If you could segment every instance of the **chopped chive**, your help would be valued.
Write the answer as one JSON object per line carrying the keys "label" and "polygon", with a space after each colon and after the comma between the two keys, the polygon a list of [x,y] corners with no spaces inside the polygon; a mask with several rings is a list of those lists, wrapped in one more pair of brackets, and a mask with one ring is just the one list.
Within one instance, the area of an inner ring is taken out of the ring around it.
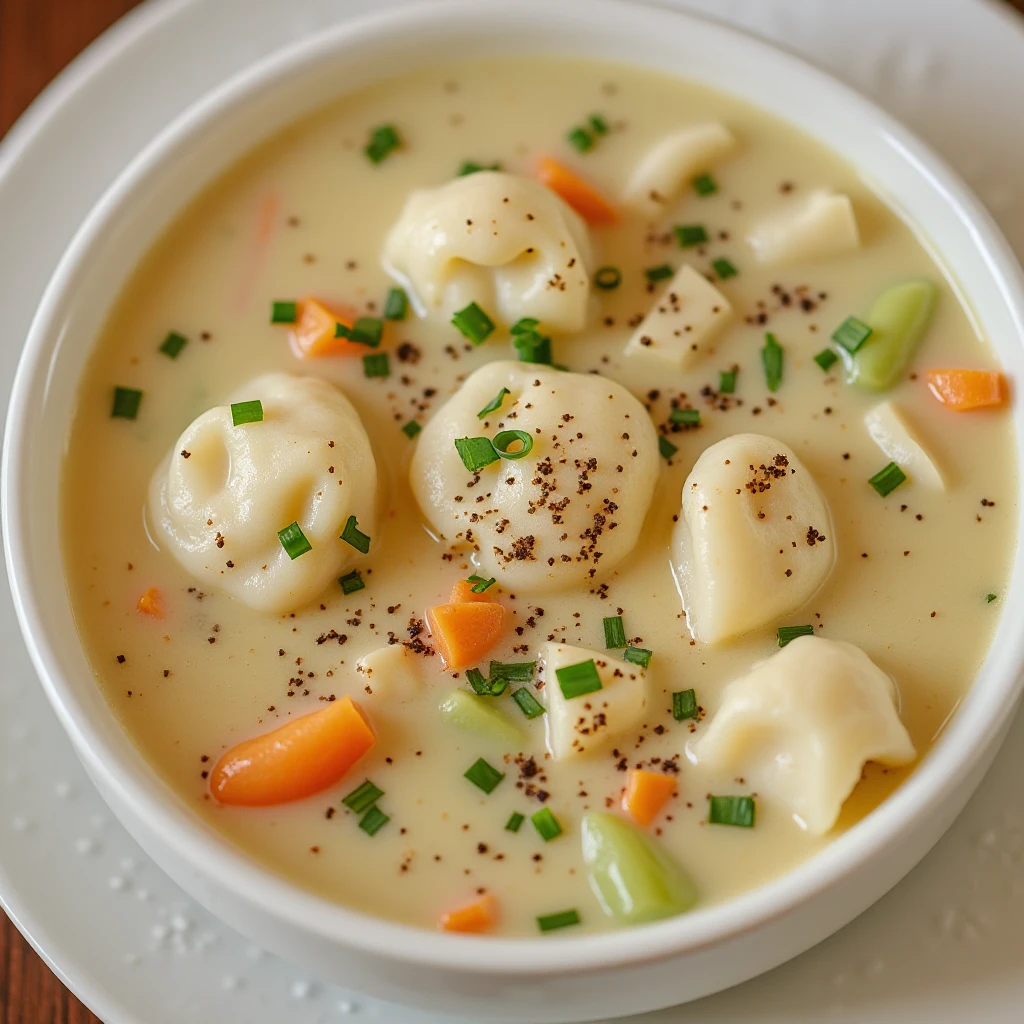
{"label": "chopped chive", "polygon": [[472,592],[478,594],[483,593],[493,585],[497,580],[493,577],[486,579],[476,574],[472,574],[467,581],[473,584],[472,588]]}
{"label": "chopped chive", "polygon": [[622,278],[621,272],[618,268],[609,265],[600,267],[595,273],[594,278],[594,283],[596,287],[602,290],[612,290],[616,288],[620,285]]}
{"label": "chopped chive", "polygon": [[850,316],[832,333],[832,340],[841,345],[851,354],[856,353],[872,333],[872,328],[857,318]]}
{"label": "chopped chive", "polygon": [[735,392],[736,387],[737,369],[726,371],[720,371],[719,378],[719,392],[723,394],[731,394]]}
{"label": "chopped chive", "polygon": [[371,538],[358,529],[358,522],[356,516],[350,515],[339,539],[341,539],[362,553],[367,554],[370,546]]}
{"label": "chopped chive", "polygon": [[296,522],[292,523],[278,532],[279,541],[292,561],[311,550],[312,546]]}
{"label": "chopped chive", "polygon": [[712,267],[720,279],[724,280],[738,275],[739,272],[729,259],[721,257],[710,262]]}
{"label": "chopped chive", "polygon": [[378,799],[384,795],[384,791],[380,790],[372,781],[366,779],[362,784],[342,799],[342,804],[357,814],[361,814],[376,803]]}
{"label": "chopped chive", "polygon": [[782,626],[777,628],[777,638],[778,646],[782,648],[795,639],[801,636],[807,636],[815,634],[813,625],[805,624],[806,625],[788,626]]}
{"label": "chopped chive", "polygon": [[490,683],[477,668],[471,668],[466,671],[466,678],[470,686],[476,694],[483,696],[491,696],[491,688]]}
{"label": "chopped chive", "polygon": [[[500,431],[493,439],[492,444],[495,451],[503,458],[509,460],[519,460],[529,455],[532,450],[534,443],[533,438],[527,432],[516,429]],[[522,447],[515,451],[510,450],[511,446],[518,441]]]}
{"label": "chopped chive", "polygon": [[264,415],[262,404],[260,400],[252,400],[239,403],[232,403],[230,408],[233,426],[238,426],[263,421]]}
{"label": "chopped chive", "polygon": [[986,603],[991,603],[998,599],[996,593],[988,593],[986,596]]}
{"label": "chopped chive", "polygon": [[589,126],[597,136],[608,134],[610,129],[607,123],[600,114],[591,114],[588,119]]}
{"label": "chopped chive", "polygon": [[464,774],[464,777],[474,784],[486,794],[490,794],[505,777],[504,773],[500,772],[483,759],[479,758]]}
{"label": "chopped chive", "polygon": [[176,359],[187,343],[187,339],[182,335],[171,330],[159,347],[159,351],[172,359]]}
{"label": "chopped chive", "polygon": [[132,420],[136,419],[143,395],[141,390],[126,388],[119,386],[115,388],[111,413],[112,417]]}
{"label": "chopped chive", "polygon": [[830,348],[826,348],[817,353],[813,358],[816,363],[821,368],[823,372],[828,372],[838,358],[835,352]]}
{"label": "chopped chive", "polygon": [[755,825],[755,802],[753,798],[748,796],[709,796],[709,815],[708,819],[710,823],[750,828]]}
{"label": "chopped chive", "polygon": [[570,699],[603,689],[594,659],[589,660],[556,669],[556,677],[563,695],[566,699]]}
{"label": "chopped chive", "polygon": [[646,669],[649,667],[652,656],[651,650],[630,646],[625,649],[622,657],[625,661],[637,664]]}
{"label": "chopped chive", "polygon": [[383,329],[383,322],[380,318],[366,317],[359,317],[351,327],[343,323],[336,323],[335,330],[335,337],[342,337],[354,342],[366,345],[372,348],[378,347],[381,341]]}
{"label": "chopped chive", "polygon": [[559,929],[581,923],[577,909],[570,909],[547,915],[541,915],[536,918],[540,932],[546,932]]}
{"label": "chopped chive", "polygon": [[366,812],[359,822],[359,828],[371,836],[375,835],[381,828],[389,822],[390,818],[385,814],[374,804]]}
{"label": "chopped chive", "polygon": [[452,324],[468,339],[475,345],[481,345],[495,329],[494,323],[476,302],[471,302],[468,306],[454,313],[451,320]]}
{"label": "chopped chive", "polygon": [[489,695],[497,697],[503,695],[509,687],[511,681],[506,678],[498,677],[492,677],[489,682]]}
{"label": "chopped chive", "polygon": [[607,617],[603,617],[603,625],[605,641],[605,647],[608,649],[617,649],[624,648],[627,643],[622,616]]}
{"label": "chopped chive", "polygon": [[363,357],[364,376],[368,378],[387,378],[390,374],[389,358],[387,353],[373,353]]}
{"label": "chopped chive", "polygon": [[297,303],[294,301],[273,301],[272,306],[270,323],[295,323],[297,319]]}
{"label": "chopped chive", "polygon": [[547,843],[563,833],[562,827],[549,807],[543,807],[531,816],[531,820],[536,830]]}
{"label": "chopped chive", "polygon": [[357,592],[365,588],[365,583],[359,571],[353,570],[338,579],[344,594],[347,595]]}
{"label": "chopped chive", "polygon": [[672,423],[676,424],[691,425],[700,425],[701,421],[701,417],[700,410],[689,408],[678,408],[672,410],[669,418]]}
{"label": "chopped chive", "polygon": [[662,264],[657,266],[646,268],[644,272],[647,279],[651,282],[655,282],[673,277],[674,271],[670,265],[666,264]]}
{"label": "chopped chive", "polygon": [[492,164],[483,164],[467,160],[461,164],[456,176],[465,176],[485,170],[494,171],[500,171],[502,167],[501,162],[496,162]]}
{"label": "chopped chive", "polygon": [[877,492],[880,496],[885,497],[904,482],[908,477],[895,462],[890,462],[887,466],[870,478],[868,482]]}
{"label": "chopped chive", "polygon": [[528,719],[532,719],[544,713],[545,709],[536,699],[530,691],[525,687],[521,687],[511,692],[512,699]]}
{"label": "chopped chive", "polygon": [[672,708],[673,718],[678,721],[698,718],[698,708],[694,689],[672,692]]}
{"label": "chopped chive", "polygon": [[533,678],[536,667],[536,661],[503,663],[491,660],[489,668],[492,679],[499,678],[517,682],[529,682]]}
{"label": "chopped chive", "polygon": [[780,386],[783,370],[783,351],[774,334],[768,332],[765,336],[765,346],[761,349],[762,363],[767,387],[770,392],[776,392]]}
{"label": "chopped chive", "polygon": [[490,439],[483,437],[465,437],[454,439],[454,444],[463,463],[467,470],[475,473],[484,467],[500,460],[501,456],[496,452]]}
{"label": "chopped chive", "polygon": [[505,396],[511,393],[508,388],[503,387],[494,398],[489,401],[477,414],[478,419],[482,419],[490,413],[498,410],[501,406]]}
{"label": "chopped chive", "polygon": [[510,327],[510,335],[516,336],[534,331],[539,325],[540,321],[534,318],[528,317],[523,317]]}
{"label": "chopped chive", "polygon": [[576,126],[569,131],[566,136],[571,145],[580,153],[585,153],[592,149],[595,143],[594,139],[590,132],[585,128],[581,126]]}
{"label": "chopped chive", "polygon": [[384,306],[383,315],[385,319],[395,321],[404,320],[407,314],[408,306],[408,298],[404,288],[392,287],[388,292]]}
{"label": "chopped chive", "polygon": [[414,420],[410,420],[402,426],[402,430],[409,439],[413,439],[421,432],[422,428],[418,422]]}
{"label": "chopped chive", "polygon": [[364,150],[365,155],[375,164],[379,164],[392,152],[400,147],[401,141],[396,130],[393,125],[382,125],[371,132],[370,139]]}
{"label": "chopped chive", "polygon": [[673,229],[680,247],[687,248],[705,243],[709,240],[707,232],[703,225],[678,225]]}
{"label": "chopped chive", "polygon": [[519,360],[532,363],[551,365],[552,360],[551,339],[533,330],[528,330],[514,336],[513,344],[519,353]]}
{"label": "chopped chive", "polygon": [[671,459],[674,454],[678,451],[678,448],[663,436],[659,436],[658,441],[659,451],[662,457],[666,459]]}
{"label": "chopped chive", "polygon": [[513,832],[518,832],[525,820],[525,816],[518,812],[513,812],[504,827],[505,830]]}
{"label": "chopped chive", "polygon": [[717,192],[718,188],[717,184],[711,176],[707,174],[703,174],[694,178],[692,183],[695,191],[698,195],[704,197]]}

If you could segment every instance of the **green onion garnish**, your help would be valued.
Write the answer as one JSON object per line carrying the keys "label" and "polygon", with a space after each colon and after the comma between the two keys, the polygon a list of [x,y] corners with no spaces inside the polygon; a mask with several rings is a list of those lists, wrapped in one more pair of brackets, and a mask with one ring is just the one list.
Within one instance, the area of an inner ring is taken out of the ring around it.
{"label": "green onion garnish", "polygon": [[719,378],[719,392],[725,394],[735,393],[737,373],[736,369],[727,371],[720,371]]}
{"label": "green onion garnish", "polygon": [[628,642],[625,634],[623,620],[621,616],[603,617],[603,625],[605,641],[605,647],[608,649],[617,649],[624,648]]}
{"label": "green onion garnish", "polygon": [[872,328],[853,316],[847,318],[832,334],[832,340],[841,345],[851,354],[856,353],[872,333]]}
{"label": "green onion garnish", "polygon": [[476,574],[472,574],[467,581],[473,584],[471,589],[473,593],[483,593],[496,583],[496,579],[492,577],[486,579]]}
{"label": "green onion garnish", "polygon": [[525,820],[525,816],[518,812],[513,812],[504,827],[506,831],[518,832]]}
{"label": "green onion garnish", "polygon": [[896,463],[891,462],[867,481],[877,492],[880,496],[885,497],[900,485],[907,479],[906,475]]}
{"label": "green onion garnish", "polygon": [[692,183],[695,191],[699,196],[707,196],[713,194],[718,190],[718,186],[712,177],[708,173],[694,178]]}
{"label": "green onion garnish", "polygon": [[674,230],[679,246],[685,248],[691,247],[708,242],[708,235],[703,225],[676,225]]}
{"label": "green onion garnish", "polygon": [[260,400],[252,400],[239,403],[232,403],[230,408],[233,426],[236,426],[263,421],[264,415],[262,404]]}
{"label": "green onion garnish", "polygon": [[113,417],[132,420],[136,419],[143,395],[141,390],[119,387],[115,387],[111,415]]}
{"label": "green onion garnish", "polygon": [[592,135],[587,129],[581,126],[577,126],[570,130],[566,136],[571,145],[580,153],[584,153],[592,149],[595,143]]}
{"label": "green onion garnish", "polygon": [[679,408],[671,410],[669,420],[674,424],[693,425],[700,425],[701,421],[701,417],[700,410],[689,408]]}
{"label": "green onion garnish", "polygon": [[594,283],[596,287],[602,290],[612,290],[616,288],[620,285],[622,278],[621,272],[618,268],[609,265],[600,267],[595,273],[594,278]]}
{"label": "green onion garnish", "polygon": [[496,452],[490,439],[485,437],[466,437],[454,439],[454,444],[466,469],[475,473],[484,467],[500,460],[501,456]]}
{"label": "green onion garnish", "polygon": [[477,668],[471,668],[466,671],[466,678],[475,693],[482,696],[488,696],[492,695],[490,683]]}
{"label": "green onion garnish", "polygon": [[622,657],[625,661],[637,664],[646,669],[650,664],[652,654],[651,650],[630,646],[625,649]]}
{"label": "green onion garnish", "polygon": [[711,823],[750,828],[755,825],[755,802],[753,798],[748,796],[709,796],[709,814],[708,821]]}
{"label": "green onion garnish", "polygon": [[997,594],[993,593],[988,593],[986,596],[986,603],[991,603],[997,600]]}
{"label": "green onion garnish", "polygon": [[816,363],[821,368],[823,372],[828,372],[838,358],[835,352],[830,348],[826,348],[817,353],[813,358]]}
{"label": "green onion garnish", "polygon": [[672,692],[672,708],[673,718],[678,721],[698,718],[698,708],[694,689]]}
{"label": "green onion garnish", "polygon": [[729,259],[723,257],[715,259],[711,263],[712,267],[720,279],[724,280],[738,275],[739,272]]}
{"label": "green onion garnish", "polygon": [[471,302],[467,307],[454,313],[451,322],[461,333],[475,345],[481,345],[496,327],[488,315],[474,302]]}
{"label": "green onion garnish", "polygon": [[544,807],[531,816],[531,820],[536,830],[547,843],[564,832],[553,812],[548,807]]}
{"label": "green onion garnish", "polygon": [[396,130],[393,125],[383,125],[373,130],[368,143],[364,149],[366,156],[375,164],[381,163],[387,156],[401,145],[401,141]]}
{"label": "green onion garnish", "polygon": [[167,336],[163,342],[159,347],[159,351],[172,359],[176,359],[187,343],[187,339],[179,333],[171,331]]}
{"label": "green onion garnish", "polygon": [[362,553],[367,555],[372,538],[358,530],[357,516],[351,515],[348,519],[340,538],[347,543]]}
{"label": "green onion garnish", "polygon": [[528,682],[533,678],[536,667],[536,661],[503,663],[496,661],[491,661],[489,667],[490,674],[492,679],[501,678],[511,681]]}
{"label": "green onion garnish", "polygon": [[273,323],[295,323],[297,319],[297,303],[294,301],[273,301],[270,322]]}
{"label": "green onion garnish", "polygon": [[570,699],[600,690],[602,685],[594,659],[589,660],[556,669],[556,677],[564,697]]}
{"label": "green onion garnish", "polygon": [[546,932],[578,924],[580,923],[580,917],[576,908],[547,915],[538,916],[536,919],[541,932]]}
{"label": "green onion garnish", "polygon": [[510,680],[500,677],[492,677],[489,682],[489,696],[502,696],[510,685]]}
{"label": "green onion garnish", "polygon": [[409,439],[413,439],[421,432],[422,428],[418,422],[414,420],[410,420],[402,426],[402,430]]}
{"label": "green onion garnish", "polygon": [[659,436],[658,441],[659,451],[662,457],[669,460],[679,449],[664,436]]}
{"label": "green onion garnish", "polygon": [[387,378],[390,374],[389,358],[387,353],[373,353],[363,357],[364,376],[368,378]]}
{"label": "green onion garnish", "polygon": [[365,583],[359,571],[354,570],[337,579],[345,595],[352,594],[365,588]]}
{"label": "green onion garnish", "polygon": [[505,777],[504,773],[500,772],[480,757],[463,775],[485,793],[490,794]]}
{"label": "green onion garnish", "polygon": [[486,170],[493,171],[500,171],[502,167],[501,162],[496,162],[492,164],[482,164],[472,161],[467,160],[462,163],[458,171],[456,176],[464,176]]}
{"label": "green onion garnish", "polygon": [[303,533],[296,521],[278,532],[279,541],[292,560],[311,550],[312,546]]}
{"label": "green onion garnish", "polygon": [[544,713],[545,709],[536,699],[530,691],[525,687],[521,687],[511,692],[511,698],[515,702],[522,712],[528,719],[532,719]]}
{"label": "green onion garnish", "polygon": [[777,639],[778,645],[781,649],[798,637],[814,635],[814,625],[806,624],[795,626],[782,626],[777,628]]}
{"label": "green onion garnish", "polygon": [[408,297],[403,288],[392,287],[388,292],[384,306],[383,315],[385,319],[395,321],[404,320],[407,314],[408,306]]}
{"label": "green onion garnish", "polygon": [[494,398],[489,401],[477,414],[478,419],[483,419],[489,414],[499,409],[505,396],[511,393],[509,389],[503,387]]}
{"label": "green onion garnish", "polygon": [[383,322],[380,318],[366,317],[358,317],[351,328],[343,323],[336,323],[335,330],[335,337],[342,337],[354,342],[366,345],[374,349],[380,345],[383,329]]}
{"label": "green onion garnish", "polygon": [[388,823],[390,819],[388,815],[385,814],[374,804],[364,815],[359,822],[359,827],[370,836],[375,835],[382,827]]}
{"label": "green onion garnish", "polygon": [[606,122],[601,115],[593,114],[588,119],[588,123],[596,135],[607,135],[610,129]]}
{"label": "green onion garnish", "polygon": [[519,360],[532,363],[551,365],[552,359],[551,339],[532,330],[529,330],[514,336],[513,344],[519,353]]}
{"label": "green onion garnish", "polygon": [[376,803],[379,798],[384,795],[384,791],[380,790],[372,781],[366,779],[362,784],[342,799],[342,804],[357,814],[361,814]]}
{"label": "green onion garnish", "polygon": [[781,383],[783,368],[783,351],[774,334],[769,332],[765,334],[766,344],[761,350],[762,361],[766,383],[769,391],[773,392],[777,391]]}
{"label": "green onion garnish", "polygon": [[670,265],[666,264],[662,264],[654,267],[646,268],[644,272],[647,279],[651,282],[655,282],[673,277],[674,271]]}
{"label": "green onion garnish", "polygon": [[540,321],[534,318],[528,317],[523,317],[510,327],[510,335],[516,336],[534,331],[539,325]]}
{"label": "green onion garnish", "polygon": [[[500,431],[493,439],[492,444],[495,451],[503,458],[509,460],[519,460],[529,455],[534,445],[533,439],[527,432],[516,429]],[[511,451],[509,447],[518,441],[522,447],[515,451]]]}

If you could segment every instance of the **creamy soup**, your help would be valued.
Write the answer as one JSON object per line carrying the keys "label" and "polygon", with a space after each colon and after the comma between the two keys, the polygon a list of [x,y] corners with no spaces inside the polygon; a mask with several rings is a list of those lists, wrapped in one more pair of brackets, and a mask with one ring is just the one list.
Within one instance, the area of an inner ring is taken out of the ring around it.
{"label": "creamy soup", "polygon": [[352,908],[414,925],[514,935],[602,930],[722,901],[795,867],[881,803],[927,753],[974,679],[999,615],[1017,518],[1014,441],[994,353],[926,244],[849,165],[784,123],[725,95],[636,68],[549,58],[469,63],[396,77],[339,101],[273,138],[212,185],[172,224],[125,286],[89,361],[69,432],[62,493],[67,584],[82,641],[113,712],[153,768],[189,806],[251,856],[302,887]]}

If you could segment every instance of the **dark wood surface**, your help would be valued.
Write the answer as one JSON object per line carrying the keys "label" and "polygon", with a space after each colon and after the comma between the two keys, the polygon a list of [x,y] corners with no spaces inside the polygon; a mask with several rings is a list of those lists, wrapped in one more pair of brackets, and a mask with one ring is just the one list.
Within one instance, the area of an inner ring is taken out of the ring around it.
{"label": "dark wood surface", "polygon": [[[133,6],[138,0],[0,0],[0,138],[45,85],[82,49]],[[0,1024],[103,1024],[67,991],[6,918],[0,912]],[[1024,0],[1008,1],[1024,13]]]}

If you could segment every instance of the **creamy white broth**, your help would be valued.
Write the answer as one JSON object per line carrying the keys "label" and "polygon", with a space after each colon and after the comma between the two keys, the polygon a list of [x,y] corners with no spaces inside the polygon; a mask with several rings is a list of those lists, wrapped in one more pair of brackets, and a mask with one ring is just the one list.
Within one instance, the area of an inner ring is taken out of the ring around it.
{"label": "creamy white broth", "polygon": [[[995,357],[924,245],[843,162],[788,126],[724,95],[636,68],[540,58],[472,63],[399,77],[339,102],[265,144],[202,195],[167,232],[127,284],[87,367],[69,435],[63,485],[64,546],[69,590],[82,641],[112,709],[151,764],[195,810],[252,855],[306,888],[363,911],[427,927],[483,888],[498,897],[503,934],[536,934],[536,916],[576,907],[587,931],[612,927],[590,891],[579,852],[582,813],[617,804],[628,766],[677,757],[679,793],[650,831],[694,879],[703,905],[727,898],[792,868],[878,804],[910,771],[869,765],[831,834],[811,838],[782,807],[760,798],[753,830],[708,825],[707,793],[749,794],[748,784],[693,767],[683,748],[705,725],[672,720],[671,692],[694,687],[706,720],[715,714],[724,685],[776,650],[775,623],[714,647],[692,642],[669,568],[669,545],[684,479],[703,449],[732,433],[757,432],[780,438],[805,462],[831,506],[838,562],[823,588],[786,623],[813,623],[819,635],[856,643],[898,684],[902,719],[921,757],[967,690],[991,640],[1014,541],[1015,448],[1009,419],[998,410],[956,415],[928,395],[922,372],[932,366],[996,367]],[[368,381],[357,358],[297,360],[282,327],[269,324],[270,301],[311,295],[379,315],[390,281],[379,263],[384,240],[411,190],[442,184],[468,159],[528,175],[542,152],[563,159],[614,199],[651,143],[683,125],[715,120],[728,124],[740,150],[713,171],[720,190],[702,199],[687,191],[652,229],[640,215],[591,231],[598,264],[614,264],[624,272],[619,289],[597,292],[587,329],[554,338],[555,362],[615,378],[646,404],[659,427],[678,396],[702,410],[702,426],[670,435],[679,452],[664,464],[640,543],[617,569],[567,593],[497,592],[518,626],[487,657],[507,661],[533,659],[546,639],[603,649],[602,617],[622,611],[627,635],[652,650],[649,709],[635,738],[618,751],[557,763],[545,757],[544,717],[528,723],[506,696],[496,700],[527,738],[514,752],[440,722],[438,703],[466,680],[441,672],[438,657],[423,657],[423,680],[404,699],[366,693],[355,662],[407,630],[476,566],[430,536],[407,481],[416,446],[399,428],[411,418],[424,424],[475,367],[516,356],[503,329],[475,350],[443,319],[409,319],[384,327],[391,377]],[[370,555],[358,560],[367,588],[346,598],[336,585],[291,615],[266,615],[190,577],[146,529],[147,490],[153,473],[192,419],[267,371],[314,375],[335,382],[357,408],[373,445],[383,489]],[[378,744],[338,785],[299,803],[259,809],[217,806],[203,777],[223,750],[346,694],[358,699],[378,731]],[[738,315],[710,353],[686,372],[652,369],[621,357],[634,318],[652,305],[643,268],[687,261],[702,271],[723,255],[740,273],[718,284]],[[812,362],[844,317],[864,314],[882,288],[914,276],[931,279],[941,290],[933,323],[900,382],[886,396],[856,389]],[[763,269],[742,239],[751,224],[783,202],[820,186],[850,194],[861,231],[861,249],[815,266]],[[888,462],[863,427],[863,415],[885,396],[898,401],[945,472],[948,489],[938,494],[911,480],[883,499],[866,482]],[[378,784],[390,822],[370,839],[339,800],[366,777]],[[527,821],[517,834],[503,829],[513,811],[528,815],[543,806],[525,787],[543,790],[565,833],[545,844]],[[361,152],[371,129],[384,122],[396,125],[405,146],[375,167]],[[759,357],[765,331],[773,331],[786,351],[782,386],[769,397]],[[599,112],[614,129],[583,156],[565,143],[566,130]],[[136,421],[109,417],[113,386],[139,387],[145,393]],[[508,773],[488,797],[462,777],[478,756]],[[705,248],[679,250],[670,226],[700,223],[712,237]],[[734,401],[701,396],[733,364],[739,367]],[[152,586],[164,596],[165,618],[141,616],[136,602]],[[174,361],[157,350],[170,329],[189,339]],[[534,758],[540,771],[527,779],[507,754]],[[265,246],[256,242],[262,217],[270,227]]]}

